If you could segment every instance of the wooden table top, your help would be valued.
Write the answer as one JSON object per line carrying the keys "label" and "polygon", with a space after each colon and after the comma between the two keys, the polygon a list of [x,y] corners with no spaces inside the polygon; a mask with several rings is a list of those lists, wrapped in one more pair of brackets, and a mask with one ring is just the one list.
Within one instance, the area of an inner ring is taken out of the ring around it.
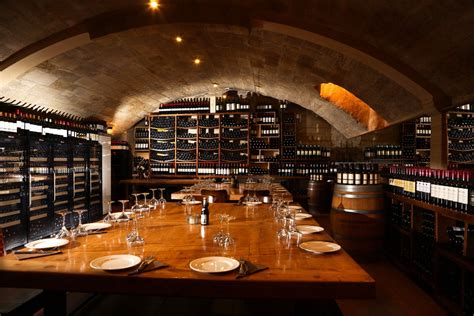
{"label": "wooden table top", "polygon": [[[267,205],[262,205],[252,208],[226,203],[210,204],[210,226],[192,225],[187,223],[183,207],[169,201],[162,214],[158,211],[152,211],[149,217],[142,220],[140,235],[147,241],[143,247],[127,247],[125,238],[131,227],[131,222],[116,224],[105,234],[80,237],[62,248],[62,254],[19,261],[12,253],[0,259],[0,287],[18,287],[85,292],[126,293],[169,296],[248,298],[329,299],[344,298],[375,298],[375,281],[343,250],[330,254],[318,255],[301,250],[295,245],[288,247],[277,239],[276,232],[279,227]],[[113,254],[131,254],[141,256],[154,255],[159,261],[169,264],[169,267],[129,277],[126,271],[108,272],[90,268],[90,262],[99,257]],[[235,279],[235,271],[219,274],[198,273],[189,269],[189,263],[194,259],[207,256],[222,256],[246,259],[259,264],[267,265],[270,269],[239,279]],[[227,249],[216,246],[211,239],[220,229],[216,214],[226,212],[236,217],[227,227],[235,240],[235,245]],[[303,240],[331,240],[327,233],[304,235]],[[311,218],[302,220],[300,224],[317,224]],[[193,211],[198,214],[201,206],[195,206]]]}

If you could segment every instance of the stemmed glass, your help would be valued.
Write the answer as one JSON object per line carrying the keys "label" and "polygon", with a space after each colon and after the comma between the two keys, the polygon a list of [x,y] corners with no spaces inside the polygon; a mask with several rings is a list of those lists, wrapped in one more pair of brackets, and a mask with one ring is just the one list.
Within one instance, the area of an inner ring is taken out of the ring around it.
{"label": "stemmed glass", "polygon": [[114,201],[109,201],[107,202],[108,206],[108,214],[104,217],[103,221],[107,223],[116,221],[113,216],[112,213],[112,203],[116,202]]}
{"label": "stemmed glass", "polygon": [[63,238],[71,237],[71,232],[67,229],[66,224],[66,217],[68,213],[68,210],[66,209],[56,212],[62,216],[62,226],[60,230],[54,237],[60,239]]}
{"label": "stemmed glass", "polygon": [[139,235],[138,228],[138,218],[137,213],[141,213],[143,209],[143,205],[139,204],[138,198],[138,195],[142,195],[140,194],[132,194],[135,198],[135,204],[131,207],[131,211],[134,212],[135,216],[133,216],[133,227],[131,232],[127,235],[126,239],[127,243],[130,247],[143,245],[145,241],[144,242],[144,238]]}
{"label": "stemmed glass", "polygon": [[129,200],[119,200],[120,203],[122,203],[122,210],[121,214],[117,217],[116,221],[118,222],[122,222],[129,221],[130,219],[130,218],[125,212],[125,203],[129,202]]}
{"label": "stemmed glass", "polygon": [[[140,208],[141,210],[141,205],[139,204],[138,197],[141,194],[136,193],[134,194],[130,194],[133,195],[135,199],[135,203],[131,208],[131,212],[135,213],[135,214],[137,213]],[[135,216],[136,218],[136,215]]]}
{"label": "stemmed glass", "polygon": [[302,237],[302,233],[297,230],[296,227],[296,217],[295,219],[296,210],[291,211],[289,209],[289,213],[285,219],[287,223],[287,227],[286,229],[288,246],[290,246],[292,237],[294,236],[298,239],[296,239],[296,244],[299,245],[301,241]]}
{"label": "stemmed glass", "polygon": [[165,189],[166,188],[159,188],[160,192],[161,190],[160,199],[158,201],[159,204],[161,209],[164,209],[166,205],[166,201],[167,202],[165,198],[164,197],[163,193]]}
{"label": "stemmed glass", "polygon": [[149,204],[150,210],[155,210],[156,208],[159,203],[158,199],[155,198],[155,191],[158,189],[154,188],[149,190],[153,191],[152,192],[152,198],[150,200],[148,206]]}
{"label": "stemmed glass", "polygon": [[73,234],[75,236],[86,236],[87,234],[82,224],[82,214],[87,211],[84,209],[78,209],[72,211],[78,214],[79,223],[78,221],[78,226],[74,229]]}
{"label": "stemmed glass", "polygon": [[280,202],[280,203],[277,208],[277,220],[280,224],[281,225],[277,233],[277,237],[280,238],[287,238],[288,236],[288,232],[286,228],[287,221],[287,217],[290,213],[288,208],[284,205],[284,202]]}
{"label": "stemmed glass", "polygon": [[146,192],[140,194],[143,195],[144,199],[144,201],[140,210],[140,218],[141,218],[145,217],[141,214],[144,212],[147,212],[149,215],[150,209],[149,203],[148,205],[147,203],[147,196],[150,194]]}
{"label": "stemmed glass", "polygon": [[[213,237],[213,241],[221,247],[227,248],[228,247],[234,244],[235,242],[229,231],[229,222],[234,219],[236,218],[227,214],[218,214],[218,217],[220,225],[220,229],[218,233]],[[226,223],[226,232],[224,232],[223,227],[223,223]]]}

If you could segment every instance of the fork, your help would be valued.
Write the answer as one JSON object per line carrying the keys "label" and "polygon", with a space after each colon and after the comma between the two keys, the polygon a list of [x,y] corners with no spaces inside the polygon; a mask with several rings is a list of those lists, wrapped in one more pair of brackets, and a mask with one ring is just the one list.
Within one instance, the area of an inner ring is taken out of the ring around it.
{"label": "fork", "polygon": [[153,256],[148,256],[143,259],[143,260],[137,268],[129,273],[129,275],[134,274],[136,274],[140,272],[144,269],[151,263],[155,260],[155,257]]}

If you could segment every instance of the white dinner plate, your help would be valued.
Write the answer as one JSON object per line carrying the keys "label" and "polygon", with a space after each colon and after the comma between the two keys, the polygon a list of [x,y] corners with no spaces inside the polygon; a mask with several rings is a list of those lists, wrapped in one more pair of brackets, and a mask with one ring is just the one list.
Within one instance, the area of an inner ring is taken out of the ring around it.
{"label": "white dinner plate", "polygon": [[194,205],[201,204],[202,202],[197,200],[195,201],[182,201],[181,203],[184,205]]}
{"label": "white dinner plate", "polygon": [[250,206],[254,206],[262,204],[262,202],[261,201],[255,202],[244,202],[246,201],[242,202],[243,205]]}
{"label": "white dinner plate", "polygon": [[114,270],[118,270],[125,269],[133,267],[137,265],[141,262],[141,258],[137,256],[131,255],[109,255],[94,259],[90,263],[91,268],[95,269],[111,271]]}
{"label": "white dinner plate", "polygon": [[312,215],[308,213],[299,213],[295,214],[295,220],[300,220],[310,218],[312,218]]}
{"label": "white dinner plate", "polygon": [[195,271],[205,273],[219,273],[226,272],[234,270],[239,267],[240,263],[236,260],[232,258],[224,257],[213,256],[211,257],[205,257],[196,259],[190,262],[190,268]]}
{"label": "white dinner plate", "polygon": [[60,247],[68,244],[69,240],[65,239],[51,238],[47,238],[45,239],[37,240],[26,244],[25,246],[26,248],[35,249],[46,249]]}
{"label": "white dinner plate", "polygon": [[337,244],[331,242],[321,241],[308,241],[300,244],[299,247],[304,250],[315,253],[329,253],[339,251],[341,248],[341,246]]}
{"label": "white dinner plate", "polygon": [[112,226],[111,225],[110,223],[97,222],[95,223],[90,223],[84,224],[82,225],[85,231],[92,231],[106,229]]}
{"label": "white dinner plate", "polygon": [[319,226],[309,225],[298,225],[297,224],[296,229],[303,234],[308,234],[317,233],[325,230],[324,229],[324,228]]}

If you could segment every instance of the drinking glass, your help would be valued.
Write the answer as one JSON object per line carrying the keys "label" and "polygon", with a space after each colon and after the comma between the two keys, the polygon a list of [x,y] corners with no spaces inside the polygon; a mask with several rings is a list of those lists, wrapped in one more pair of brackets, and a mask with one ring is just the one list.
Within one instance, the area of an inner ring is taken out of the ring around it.
{"label": "drinking glass", "polygon": [[152,198],[150,200],[148,206],[149,204],[150,210],[155,210],[157,206],[159,203],[158,199],[155,198],[155,191],[158,189],[154,188],[153,188],[149,190],[153,191],[152,192]]}
{"label": "drinking glass", "polygon": [[[234,219],[236,218],[227,214],[218,214],[219,224],[219,230],[217,234],[213,236],[213,241],[221,247],[227,248],[228,247],[234,244],[235,242],[229,231],[229,222]],[[224,222],[226,225],[226,231],[224,231],[223,226]]]}
{"label": "drinking glass", "polygon": [[138,195],[142,195],[140,194],[131,194],[135,196],[135,204],[131,207],[131,211],[134,213],[132,230],[126,237],[127,245],[131,247],[138,246],[140,246],[144,244],[144,238],[139,235],[139,224],[138,220],[139,218],[138,213],[141,213],[143,209],[143,205],[139,203],[138,199]]}
{"label": "drinking glass", "polygon": [[104,217],[103,221],[107,223],[110,222],[114,222],[116,221],[113,216],[112,213],[112,203],[114,203],[114,201],[109,201],[107,202],[108,208],[108,214]]}
{"label": "drinking glass", "polygon": [[121,214],[117,217],[116,221],[118,222],[122,222],[129,221],[130,219],[130,218],[125,212],[125,203],[129,202],[129,200],[119,200],[120,203],[122,203],[122,210]]}
{"label": "drinking glass", "polygon": [[87,234],[82,224],[82,214],[87,211],[84,209],[78,209],[72,211],[78,214],[78,216],[79,222],[77,227],[73,230],[73,234],[75,237],[86,236]]}
{"label": "drinking glass", "polygon": [[59,239],[64,238],[71,237],[71,232],[67,229],[66,224],[66,217],[68,213],[68,210],[64,209],[57,212],[59,214],[62,216],[62,226],[60,230],[54,237]]}
{"label": "drinking glass", "polygon": [[147,196],[150,194],[146,192],[140,194],[143,195],[144,199],[144,201],[140,210],[139,215],[140,213],[140,218],[141,218],[145,217],[142,215],[144,211],[145,212],[150,213],[150,207],[148,203],[147,205]]}
{"label": "drinking glass", "polygon": [[135,200],[135,204],[131,207],[131,213],[132,211],[135,215],[136,217],[136,214],[141,207],[141,205],[139,203],[138,196],[141,194],[135,193],[130,195],[134,196]]}
{"label": "drinking glass", "polygon": [[302,233],[297,230],[296,227],[296,221],[295,217],[296,211],[291,211],[290,209],[290,211],[286,218],[287,228],[286,226],[287,236],[288,247],[289,246],[291,245],[292,238],[296,237],[296,243],[297,247],[300,243],[302,238]]}
{"label": "drinking glass", "polygon": [[289,209],[283,204],[285,203],[280,203],[280,204],[277,209],[277,220],[280,224],[280,227],[277,233],[277,237],[280,239],[281,238],[286,238],[288,237],[288,233],[286,225],[287,225],[287,217],[289,214]]}
{"label": "drinking glass", "polygon": [[166,188],[159,188],[159,189],[161,192],[160,199],[158,201],[159,204],[161,209],[164,209],[166,206],[166,202],[167,202],[165,198],[164,197],[163,193],[165,189]]}

